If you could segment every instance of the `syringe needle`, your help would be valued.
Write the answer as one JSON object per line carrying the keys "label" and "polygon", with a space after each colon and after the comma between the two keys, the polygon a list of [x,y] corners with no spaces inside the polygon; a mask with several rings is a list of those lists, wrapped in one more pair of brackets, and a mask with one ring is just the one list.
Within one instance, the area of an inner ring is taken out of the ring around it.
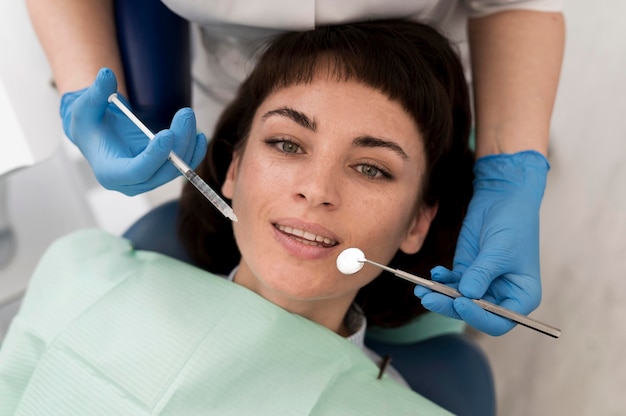
{"label": "syringe needle", "polygon": [[[198,189],[224,216],[237,223],[238,219],[231,207],[207,184],[175,153],[171,151],[168,158],[173,165],[186,177],[188,181]],[[108,97],[108,101],[114,104],[151,140],[154,138],[154,134],[130,111],[118,97],[115,92]]]}

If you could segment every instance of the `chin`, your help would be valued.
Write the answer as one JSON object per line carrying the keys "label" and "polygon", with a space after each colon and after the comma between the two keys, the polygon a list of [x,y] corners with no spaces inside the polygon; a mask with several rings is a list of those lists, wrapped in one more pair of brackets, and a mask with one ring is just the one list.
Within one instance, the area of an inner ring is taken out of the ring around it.
{"label": "chin", "polygon": [[292,300],[305,301],[334,297],[339,291],[337,287],[333,287],[326,282],[315,282],[298,279],[290,279],[274,281],[274,280],[265,281],[264,285],[268,288],[275,294]]}

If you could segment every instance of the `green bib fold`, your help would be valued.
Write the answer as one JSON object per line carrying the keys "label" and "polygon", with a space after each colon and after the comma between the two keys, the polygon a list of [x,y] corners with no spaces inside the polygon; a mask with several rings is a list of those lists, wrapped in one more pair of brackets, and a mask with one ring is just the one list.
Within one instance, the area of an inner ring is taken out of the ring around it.
{"label": "green bib fold", "polygon": [[377,380],[378,368],[362,351],[340,336],[313,322],[284,310],[237,284],[157,253],[134,251],[128,241],[97,230],[84,230],[58,240],[46,253],[34,273],[22,307],[12,325],[0,352],[0,415],[159,415],[164,416],[221,415],[441,415],[449,413],[388,377]]}

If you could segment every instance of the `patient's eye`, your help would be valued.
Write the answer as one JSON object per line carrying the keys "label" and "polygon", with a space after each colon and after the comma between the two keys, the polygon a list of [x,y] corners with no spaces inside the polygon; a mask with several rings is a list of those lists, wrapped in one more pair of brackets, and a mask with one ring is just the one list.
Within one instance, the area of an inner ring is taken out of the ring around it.
{"label": "patient's eye", "polygon": [[287,141],[283,141],[282,144],[281,149],[286,152],[289,153],[297,153],[299,149],[299,146],[292,142]]}
{"label": "patient's eye", "polygon": [[356,170],[367,178],[370,179],[391,179],[392,175],[385,169],[379,166],[371,164],[362,164],[355,166]]}
{"label": "patient's eye", "polygon": [[270,138],[266,139],[266,143],[271,146],[284,153],[301,153],[301,147],[293,141],[289,139],[285,138]]}

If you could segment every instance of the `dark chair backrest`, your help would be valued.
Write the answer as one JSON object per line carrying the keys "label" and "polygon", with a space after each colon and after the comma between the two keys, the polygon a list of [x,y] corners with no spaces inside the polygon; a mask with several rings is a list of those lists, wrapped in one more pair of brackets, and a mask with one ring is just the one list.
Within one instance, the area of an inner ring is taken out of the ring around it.
{"label": "dark chair backrest", "polygon": [[191,106],[191,54],[189,22],[170,11],[164,4],[157,0],[116,0],[114,4],[118,38],[127,85],[128,99],[135,113],[151,130],[156,131],[169,127],[172,117],[179,108]]}

